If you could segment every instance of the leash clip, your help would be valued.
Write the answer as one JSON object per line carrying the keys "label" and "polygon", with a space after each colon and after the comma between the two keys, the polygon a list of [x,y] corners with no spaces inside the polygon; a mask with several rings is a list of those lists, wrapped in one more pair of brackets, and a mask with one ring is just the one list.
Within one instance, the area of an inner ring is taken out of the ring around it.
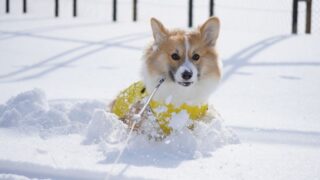
{"label": "leash clip", "polygon": [[163,77],[159,80],[159,82],[152,92],[148,98],[146,102],[142,108],[139,112],[139,113],[134,115],[132,119],[133,121],[138,122],[141,118],[141,116],[148,106],[151,100],[161,85],[165,80],[167,78]]}

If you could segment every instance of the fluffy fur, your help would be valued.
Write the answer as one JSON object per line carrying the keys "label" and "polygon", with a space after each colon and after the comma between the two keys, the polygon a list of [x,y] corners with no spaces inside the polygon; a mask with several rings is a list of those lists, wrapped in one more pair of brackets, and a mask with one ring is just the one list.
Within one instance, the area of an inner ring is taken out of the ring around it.
{"label": "fluffy fur", "polygon": [[202,25],[195,30],[188,32],[181,30],[168,30],[161,22],[154,18],[151,19],[151,24],[154,40],[147,48],[144,54],[144,64],[142,68],[142,74],[143,80],[146,86],[147,92],[151,93],[161,77],[166,77],[166,81],[162,85],[154,97],[154,100],[178,105],[185,103],[192,105],[201,105],[207,103],[209,96],[216,88],[222,76],[222,72],[221,63],[215,48],[217,39],[219,35],[220,25],[220,20],[216,17],[211,17]]}
{"label": "fluffy fur", "polygon": [[[219,35],[220,23],[218,17],[211,17],[204,24],[200,26],[195,30],[188,32],[181,30],[169,30],[163,26],[163,24],[154,18],[151,19],[151,24],[154,40],[146,49],[144,55],[144,61],[142,71],[143,83],[148,94],[150,94],[156,86],[161,78],[165,77],[166,79],[153,98],[153,100],[164,104],[172,104],[178,107],[182,104],[185,103],[191,106],[198,105],[202,106],[206,104],[210,95],[216,88],[221,78],[222,74],[221,63],[215,48],[217,39]],[[131,105],[129,111],[124,117],[120,117],[121,120],[131,126],[134,114],[138,113],[143,105],[140,99],[139,101]],[[141,125],[148,118],[143,113],[142,120],[134,126],[136,130],[140,129]],[[119,97],[122,99],[121,92],[117,99],[110,106],[111,110],[115,107],[115,103]]]}

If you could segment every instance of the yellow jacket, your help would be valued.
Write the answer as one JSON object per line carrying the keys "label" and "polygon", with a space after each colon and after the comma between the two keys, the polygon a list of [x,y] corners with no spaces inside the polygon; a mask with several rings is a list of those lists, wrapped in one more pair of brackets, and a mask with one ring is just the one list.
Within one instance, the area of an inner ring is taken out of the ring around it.
{"label": "yellow jacket", "polygon": [[[169,127],[169,122],[171,118],[173,113],[178,113],[184,109],[189,115],[190,119],[195,120],[199,119],[205,115],[208,109],[208,105],[207,104],[200,106],[195,106],[189,105],[185,103],[177,107],[171,103],[169,104],[164,103],[152,100],[149,104],[150,108],[157,120],[161,129],[162,129],[165,135],[169,135],[171,131],[171,127]],[[115,101],[111,110],[112,113],[116,114],[119,118],[123,118],[129,112],[132,105],[139,101],[148,96],[144,83],[140,81],[133,84],[120,93],[117,97]],[[166,107],[166,111],[158,113],[155,109],[161,107]]]}

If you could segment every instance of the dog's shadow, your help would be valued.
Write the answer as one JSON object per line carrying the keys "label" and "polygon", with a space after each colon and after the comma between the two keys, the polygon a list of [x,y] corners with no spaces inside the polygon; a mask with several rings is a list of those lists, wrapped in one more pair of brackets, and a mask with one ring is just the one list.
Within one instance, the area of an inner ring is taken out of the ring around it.
{"label": "dog's shadow", "polygon": [[[118,162],[118,164],[123,164],[142,167],[145,166],[153,166],[163,168],[175,168],[181,164],[181,162],[193,159],[189,157],[184,157],[171,155],[171,157],[161,153],[146,153],[148,154],[139,153],[133,152],[135,153],[124,152]],[[99,163],[104,164],[113,164],[118,156],[119,152],[113,152],[108,154],[105,159],[99,162]]]}
{"label": "dog's shadow", "polygon": [[[186,147],[175,147],[171,145],[168,145],[164,142],[160,142],[154,146],[150,145],[146,147],[142,145],[134,145],[137,147],[132,147],[125,149],[118,162],[118,164],[123,164],[142,167],[145,166],[152,166],[162,168],[175,168],[181,164],[182,162],[195,160],[195,159],[199,158],[198,153],[196,148],[192,148],[186,149]],[[105,158],[98,163],[102,164],[113,164],[116,160],[117,157],[121,151],[117,151],[112,151],[105,153]],[[202,153],[201,156],[203,158],[211,156],[211,152],[206,154]],[[181,145],[176,145],[179,146]]]}

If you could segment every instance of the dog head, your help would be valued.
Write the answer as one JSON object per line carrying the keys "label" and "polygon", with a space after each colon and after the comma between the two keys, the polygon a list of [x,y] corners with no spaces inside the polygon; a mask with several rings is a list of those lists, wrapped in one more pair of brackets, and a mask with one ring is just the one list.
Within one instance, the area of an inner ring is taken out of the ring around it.
{"label": "dog head", "polygon": [[219,35],[220,25],[220,20],[216,17],[210,17],[203,25],[199,26],[196,30],[188,32],[181,30],[168,30],[161,22],[154,18],[151,19],[151,24],[154,40],[151,45],[147,50],[145,54],[146,63],[146,67],[148,75],[157,77],[164,76],[169,80],[178,85],[186,88],[195,85],[201,81],[211,79],[217,81],[219,81],[221,77],[221,68],[215,48],[216,42]]}

